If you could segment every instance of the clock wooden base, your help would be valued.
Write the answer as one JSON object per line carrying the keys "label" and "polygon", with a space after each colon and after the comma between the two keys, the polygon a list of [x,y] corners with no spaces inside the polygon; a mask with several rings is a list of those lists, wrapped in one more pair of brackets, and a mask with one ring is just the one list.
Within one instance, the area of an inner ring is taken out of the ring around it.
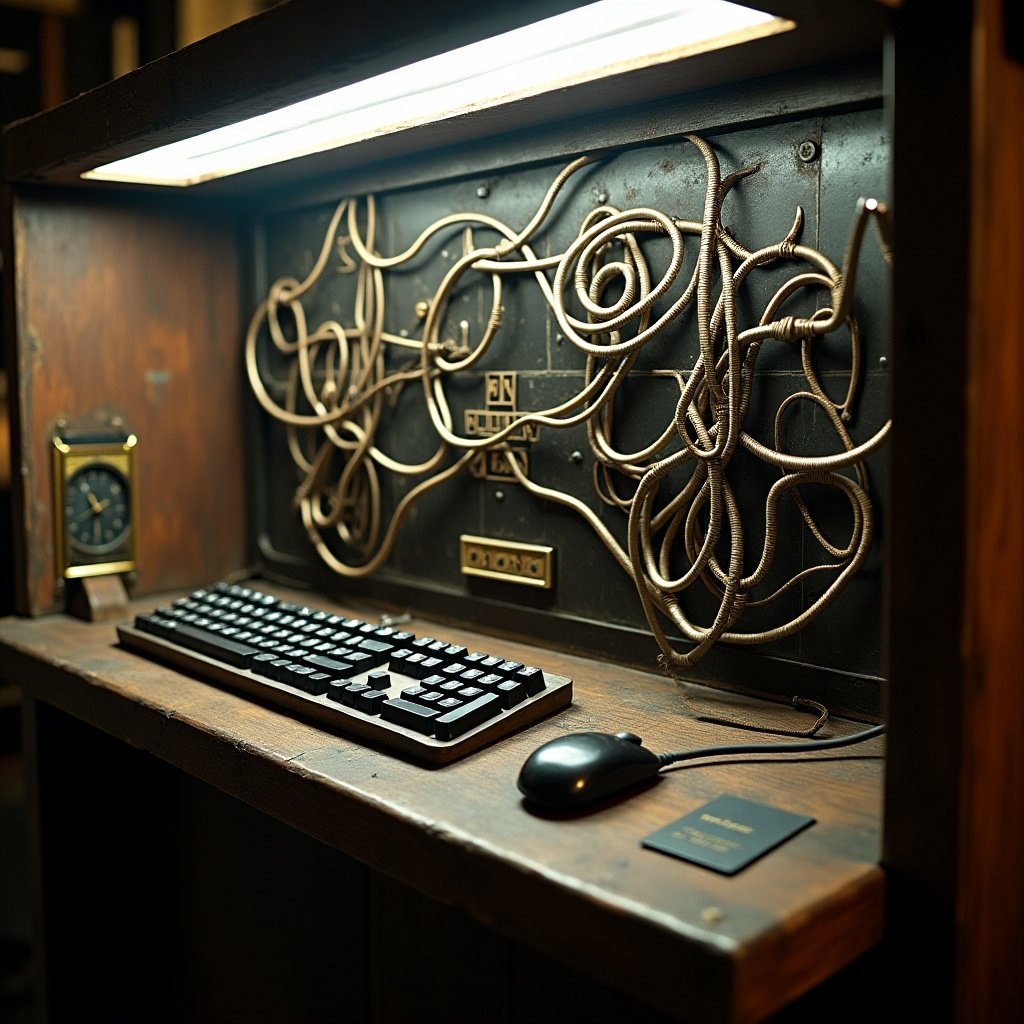
{"label": "clock wooden base", "polygon": [[67,581],[67,611],[76,617],[95,622],[120,620],[128,616],[128,594],[121,578],[115,575],[90,577]]}

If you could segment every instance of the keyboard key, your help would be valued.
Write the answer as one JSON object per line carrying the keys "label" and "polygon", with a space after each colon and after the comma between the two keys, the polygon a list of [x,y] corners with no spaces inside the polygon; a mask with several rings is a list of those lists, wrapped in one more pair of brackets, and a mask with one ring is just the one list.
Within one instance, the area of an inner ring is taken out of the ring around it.
{"label": "keyboard key", "polygon": [[330,676],[326,673],[320,672],[315,672],[307,677],[305,686],[306,692],[316,695],[323,695],[327,690],[328,686],[332,680]]}
{"label": "keyboard key", "polygon": [[513,678],[524,683],[530,696],[534,696],[541,692],[545,689],[545,681],[543,671],[539,667],[533,666],[525,666],[514,674]]}
{"label": "keyboard key", "polygon": [[405,663],[414,651],[408,648],[401,648],[391,652],[388,662],[389,668],[395,672],[405,673]]}
{"label": "keyboard key", "polygon": [[375,667],[383,664],[388,661],[391,652],[395,645],[384,641],[365,638],[360,641],[357,649],[371,656]]}
{"label": "keyboard key", "polygon": [[339,703],[344,703],[343,691],[350,685],[350,680],[334,680],[329,683],[326,691],[326,695],[329,700]]}
{"label": "keyboard key", "polygon": [[351,664],[353,672],[357,673],[377,667],[374,657],[370,654],[359,650],[354,650],[346,656],[346,661]]}
{"label": "keyboard key", "polygon": [[265,674],[270,678],[276,681],[282,681],[282,677],[285,670],[294,663],[290,658],[278,658],[267,664]]}
{"label": "keyboard key", "polygon": [[147,615],[138,615],[135,619],[135,627],[140,630],[154,635],[172,639],[177,623],[167,617],[155,614]]}
{"label": "keyboard key", "polygon": [[423,674],[423,679],[442,671],[444,664],[442,660],[433,656],[427,656],[420,664],[420,670]]}
{"label": "keyboard key", "polygon": [[528,693],[524,683],[513,680],[507,680],[495,687],[495,692],[500,696],[503,708],[507,709],[511,708],[527,699]]}
{"label": "keyboard key", "polygon": [[362,683],[350,683],[342,691],[342,702],[347,706],[352,707],[356,707],[356,700],[360,695],[368,692],[372,689],[368,684]]}
{"label": "keyboard key", "polygon": [[427,649],[430,655],[436,657],[441,657],[448,646],[449,646],[447,642],[442,640],[435,640]]}
{"label": "keyboard key", "polygon": [[415,651],[405,658],[399,670],[415,679],[421,679],[430,674],[424,671],[423,666],[426,656],[420,651]]}
{"label": "keyboard key", "polygon": [[[405,642],[397,637],[399,632],[390,627],[378,627],[371,630],[368,634],[368,638],[378,641],[388,642],[391,647],[400,646]],[[411,635],[407,634],[405,635],[412,639]]]}
{"label": "keyboard key", "polygon": [[304,690],[307,688],[307,677],[311,676],[315,671],[312,667],[295,663],[292,663],[281,669],[280,681]]}
{"label": "keyboard key", "polygon": [[338,676],[350,676],[356,673],[352,663],[331,658],[321,654],[311,653],[303,658],[304,663],[316,669]]}
{"label": "keyboard key", "polygon": [[442,714],[434,724],[434,735],[441,740],[450,740],[462,735],[471,729],[501,714],[502,704],[498,694],[486,693],[458,709]]}
{"label": "keyboard key", "polygon": [[408,728],[426,735],[433,735],[434,729],[434,721],[438,716],[438,710],[400,698],[392,698],[384,701],[381,706],[381,717],[385,720]]}
{"label": "keyboard key", "polygon": [[379,715],[382,703],[389,698],[385,691],[371,689],[355,694],[354,707],[361,712],[372,715]]}
{"label": "keyboard key", "polygon": [[257,654],[253,659],[250,665],[250,670],[257,674],[270,677],[269,666],[276,661],[280,660],[275,653],[269,652]]}

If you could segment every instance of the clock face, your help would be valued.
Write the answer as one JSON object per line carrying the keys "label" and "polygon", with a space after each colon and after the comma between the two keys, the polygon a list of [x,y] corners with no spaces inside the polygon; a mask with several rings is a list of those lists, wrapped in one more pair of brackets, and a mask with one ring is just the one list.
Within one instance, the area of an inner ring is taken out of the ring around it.
{"label": "clock face", "polygon": [[122,441],[68,443],[58,436],[53,439],[55,555],[57,573],[67,579],[132,572],[136,569],[137,510],[134,487],[137,437],[130,435]]}
{"label": "clock face", "polygon": [[69,547],[88,555],[104,555],[118,550],[124,546],[131,524],[129,487],[124,476],[112,465],[100,462],[86,464],[75,471],[66,483],[64,516]]}

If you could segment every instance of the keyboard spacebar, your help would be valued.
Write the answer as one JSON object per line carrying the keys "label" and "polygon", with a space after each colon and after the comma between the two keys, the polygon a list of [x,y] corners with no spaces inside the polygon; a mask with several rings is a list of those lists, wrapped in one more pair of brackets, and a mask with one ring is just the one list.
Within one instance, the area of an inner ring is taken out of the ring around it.
{"label": "keyboard spacebar", "polygon": [[161,635],[181,646],[221,661],[234,667],[247,668],[256,654],[260,653],[258,648],[184,624],[176,623],[169,630],[166,619],[162,624]]}

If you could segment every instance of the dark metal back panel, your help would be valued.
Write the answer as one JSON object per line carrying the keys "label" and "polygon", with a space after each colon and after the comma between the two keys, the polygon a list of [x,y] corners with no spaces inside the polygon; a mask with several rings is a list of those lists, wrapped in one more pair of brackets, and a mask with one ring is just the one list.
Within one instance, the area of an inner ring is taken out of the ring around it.
{"label": "dark metal back panel", "polygon": [[[260,409],[254,412],[256,558],[268,575],[339,593],[356,593],[647,667],[656,667],[658,654],[633,581],[577,509],[532,493],[513,479],[487,479],[497,463],[464,469],[411,503],[379,568],[366,578],[350,578],[328,567],[309,542],[293,500],[302,478],[283,427]],[[888,147],[881,102],[843,103],[844,82],[823,69],[804,78],[808,95],[834,90],[835,101],[809,111],[794,94],[795,116],[736,116],[699,132],[717,156],[723,175],[755,166],[725,197],[721,223],[749,250],[783,241],[802,208],[800,240],[841,267],[860,197],[888,197]],[[763,645],[717,644],[681,677],[763,695],[812,697],[835,709],[876,716],[882,702],[882,528],[885,505],[886,447],[866,458],[875,533],[866,559],[830,607],[805,627]],[[514,409],[521,414],[554,407],[584,385],[585,357],[566,337],[532,274],[502,275],[503,324],[480,362],[443,380],[454,432],[462,436],[481,414],[509,411],[507,387],[514,374]],[[566,252],[595,207],[650,208],[683,220],[702,220],[708,171],[698,149],[682,136],[664,137],[665,104],[660,104],[658,139],[647,142],[643,119],[636,121],[636,145],[620,145],[570,176],[531,244],[538,257]],[[465,212],[496,218],[517,232],[531,220],[553,179],[579,151],[526,163],[506,141],[505,167],[495,171],[493,146],[477,150],[480,173],[459,162],[457,172],[423,184],[412,165],[404,187],[401,168],[388,168],[386,189],[376,194],[376,252],[399,254],[438,218]],[[808,399],[799,343],[768,340],[760,348],[744,430],[772,448],[777,415],[784,449],[804,456],[842,452],[842,442],[820,406]],[[644,446],[671,425],[682,379],[699,355],[696,318],[691,307],[643,348],[614,402],[614,439],[621,452]],[[854,445],[873,437],[889,417],[888,272],[870,228],[858,263],[854,304],[862,347],[856,396],[847,427]],[[278,278],[304,279],[315,263],[339,199],[320,184],[315,195],[283,195],[263,219],[253,220],[252,309]],[[755,603],[811,566],[831,561],[802,520],[792,492],[780,502],[775,564],[732,628],[743,633],[769,630],[795,618],[823,593],[837,571],[812,573],[761,606]],[[558,429],[542,424],[532,440],[512,442],[533,483],[561,491],[590,509],[624,549],[628,512],[601,501],[595,488],[595,456],[584,424]],[[416,304],[427,301],[467,247],[496,244],[498,233],[476,226],[470,242],[461,224],[436,233],[413,259],[384,273],[384,331],[413,340],[423,335]],[[460,569],[460,538],[463,534],[553,547],[554,585],[547,590],[465,575]],[[419,378],[386,390],[374,444],[405,464],[427,459],[439,446]],[[745,573],[757,564],[765,537],[765,497],[781,471],[740,449],[726,471],[742,521]],[[331,320],[352,327],[357,275],[341,272],[343,257],[332,243],[329,264],[300,301],[309,329]],[[492,283],[488,274],[469,272],[452,293],[439,339],[478,342],[490,316]],[[813,368],[831,400],[841,403],[851,379],[851,332],[843,327],[813,344]],[[781,282],[809,268],[785,259],[753,272],[736,292],[739,329],[752,326]],[[850,503],[832,488],[806,486],[799,490],[826,538],[841,548],[852,534]],[[272,352],[264,321],[257,334],[260,375],[273,401],[284,404],[292,359]],[[397,474],[378,464],[383,537],[403,497],[430,474]],[[713,621],[720,600],[700,581],[679,595],[688,620],[705,627]],[[680,276],[651,310],[654,320],[678,299],[695,265],[698,239],[690,235]],[[669,263],[670,245],[664,234],[637,234],[655,282]],[[796,316],[829,306],[825,290],[801,289],[782,311]],[[385,372],[420,365],[417,349],[388,344]],[[692,469],[671,472],[659,488],[659,507],[681,490]],[[331,555],[357,566],[369,556],[331,536]],[[325,438],[321,430],[308,430],[293,441],[310,458]],[[583,132],[595,152],[608,143],[599,121]],[[570,273],[565,293],[569,311],[581,316]],[[681,538],[674,548],[672,572],[685,569]],[[662,619],[680,652],[691,647]],[[616,488],[625,496],[636,485],[620,475]],[[282,313],[284,334],[294,338],[294,321]],[[715,550],[727,565],[728,533]],[[342,459],[337,458],[327,477],[336,481]],[[313,377],[322,385],[322,359]]]}

